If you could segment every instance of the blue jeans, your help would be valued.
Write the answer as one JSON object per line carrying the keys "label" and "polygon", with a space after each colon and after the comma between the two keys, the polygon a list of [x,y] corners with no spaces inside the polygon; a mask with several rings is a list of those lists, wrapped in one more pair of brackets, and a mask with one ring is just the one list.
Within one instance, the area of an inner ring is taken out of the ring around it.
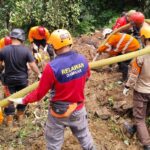
{"label": "blue jeans", "polygon": [[[4,108],[4,113],[7,115],[14,115],[15,113],[15,107],[13,103],[8,106]],[[19,91],[24,88],[28,86],[26,85],[18,85],[16,86],[11,86],[9,87],[8,85],[9,92],[12,94],[18,91]],[[26,105],[18,104],[20,105],[17,105],[16,109],[19,111],[24,111],[26,107]]]}

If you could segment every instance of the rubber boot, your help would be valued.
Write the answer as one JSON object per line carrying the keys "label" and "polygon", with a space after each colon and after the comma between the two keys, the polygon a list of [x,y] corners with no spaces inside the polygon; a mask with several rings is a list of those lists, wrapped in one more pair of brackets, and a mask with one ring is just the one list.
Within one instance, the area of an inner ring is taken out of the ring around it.
{"label": "rubber boot", "polygon": [[21,122],[24,118],[24,111],[21,111],[17,110],[17,118],[18,122]]}
{"label": "rubber boot", "polygon": [[7,115],[6,118],[6,124],[8,127],[12,127],[13,125],[13,115]]}

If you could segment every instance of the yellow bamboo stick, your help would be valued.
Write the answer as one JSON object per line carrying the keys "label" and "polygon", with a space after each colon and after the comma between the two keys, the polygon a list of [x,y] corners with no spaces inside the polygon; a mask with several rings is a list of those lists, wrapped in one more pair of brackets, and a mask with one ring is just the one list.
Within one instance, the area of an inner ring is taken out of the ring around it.
{"label": "yellow bamboo stick", "polygon": [[90,61],[89,65],[91,69],[96,69],[106,65],[114,64],[115,63],[120,62],[131,59],[138,56],[144,55],[150,53],[150,46],[149,46],[145,48],[137,51],[128,53],[123,55],[121,55],[114,57],[109,58],[100,60],[99,61],[91,62]]}
{"label": "yellow bamboo stick", "polygon": [[33,90],[38,86],[39,82],[36,82],[31,85],[23,89],[18,92],[17,92],[6,98],[2,100],[0,100],[0,107],[4,107],[8,105],[9,103],[8,99],[13,98],[18,98],[23,97]]}

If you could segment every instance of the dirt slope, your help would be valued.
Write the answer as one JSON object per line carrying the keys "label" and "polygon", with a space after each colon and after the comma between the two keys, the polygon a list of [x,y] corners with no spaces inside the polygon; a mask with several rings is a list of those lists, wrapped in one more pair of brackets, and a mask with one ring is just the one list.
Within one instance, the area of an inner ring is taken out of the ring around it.
{"label": "dirt slope", "polygon": [[[124,97],[122,93],[123,84],[120,85],[118,81],[122,78],[120,73],[116,71],[116,64],[111,67],[107,66],[102,68],[97,71],[91,71],[91,76],[87,84],[85,89],[86,103],[87,113],[88,111],[89,126],[98,150],[140,150],[140,145],[135,135],[131,140],[127,138],[122,131],[122,124],[126,119],[130,120],[129,116],[131,112],[132,102],[132,93],[128,97]],[[47,113],[48,101],[46,97],[45,100],[35,104],[29,105],[28,109],[26,113],[26,118],[20,127],[16,122],[15,128],[10,129],[6,128],[5,125],[0,126],[0,150],[45,150],[45,143],[43,133],[43,129],[44,123],[46,119]],[[98,38],[102,35],[98,30],[94,34],[90,35],[82,35],[81,37],[74,39],[75,43],[72,47],[78,51],[78,52],[83,54],[87,57],[88,61],[91,61],[93,57],[100,42]],[[81,149],[77,140],[73,136],[69,129],[67,127],[65,134],[65,141],[63,146],[63,150],[79,150]],[[106,58],[108,55],[103,55],[98,59]]]}

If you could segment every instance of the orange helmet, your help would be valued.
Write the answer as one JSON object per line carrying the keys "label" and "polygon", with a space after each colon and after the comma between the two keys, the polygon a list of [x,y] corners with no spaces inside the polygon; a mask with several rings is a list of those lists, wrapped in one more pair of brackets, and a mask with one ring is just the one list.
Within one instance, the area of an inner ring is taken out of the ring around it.
{"label": "orange helmet", "polygon": [[150,37],[150,26],[148,25],[144,26],[143,26],[140,31],[140,35],[144,37],[145,39],[149,39]]}
{"label": "orange helmet", "polygon": [[4,41],[5,45],[9,45],[12,44],[12,41],[10,37],[8,36],[7,35],[4,39]]}
{"label": "orange helmet", "polygon": [[134,13],[130,16],[130,20],[136,24],[138,24],[138,25],[143,23],[145,18],[144,14],[140,12],[136,12]]}
{"label": "orange helmet", "polygon": [[57,50],[65,46],[72,45],[73,42],[72,39],[71,35],[67,30],[63,29],[59,29],[54,31],[53,31],[50,36],[50,40],[52,45],[53,45],[54,49]]}
{"label": "orange helmet", "polygon": [[45,36],[45,28],[41,26],[39,26],[38,29],[39,35],[44,36]]}

